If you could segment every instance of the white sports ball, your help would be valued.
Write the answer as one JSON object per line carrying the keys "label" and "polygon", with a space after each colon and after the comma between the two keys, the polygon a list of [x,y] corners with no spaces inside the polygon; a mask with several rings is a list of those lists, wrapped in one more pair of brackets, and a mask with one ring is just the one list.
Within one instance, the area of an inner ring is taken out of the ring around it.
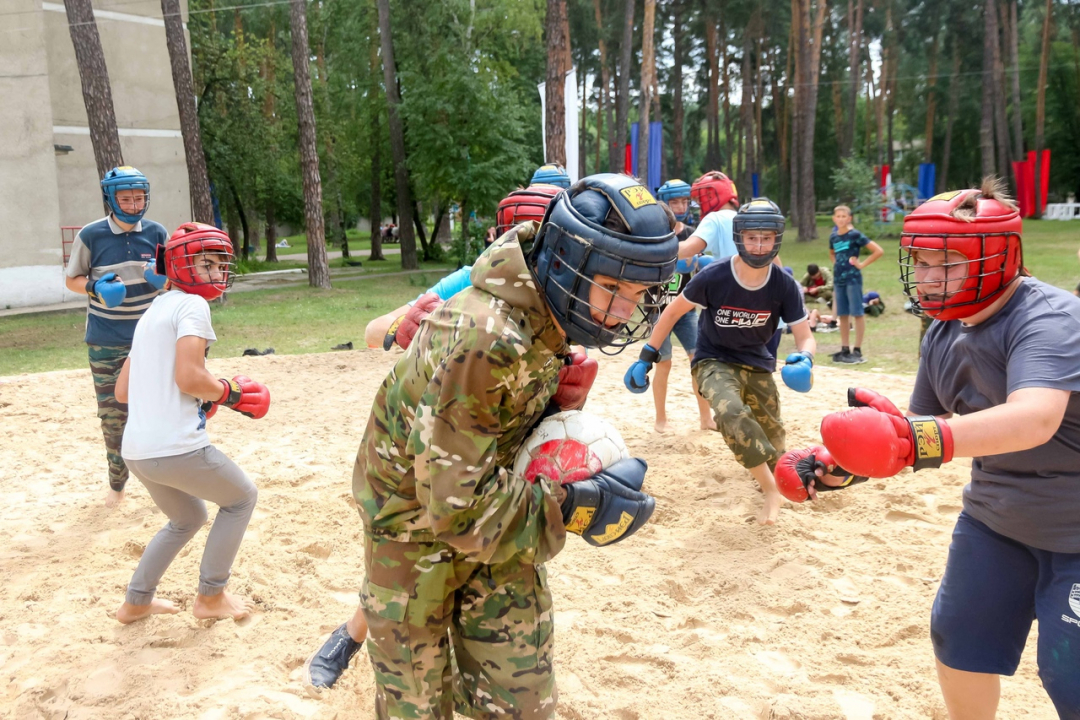
{"label": "white sports ball", "polygon": [[527,438],[516,458],[513,469],[513,476],[534,482],[536,475],[541,474],[553,481],[564,483],[585,479],[629,456],[629,452],[620,434],[609,422],[598,416],[580,410],[569,410],[552,415],[540,423]]}

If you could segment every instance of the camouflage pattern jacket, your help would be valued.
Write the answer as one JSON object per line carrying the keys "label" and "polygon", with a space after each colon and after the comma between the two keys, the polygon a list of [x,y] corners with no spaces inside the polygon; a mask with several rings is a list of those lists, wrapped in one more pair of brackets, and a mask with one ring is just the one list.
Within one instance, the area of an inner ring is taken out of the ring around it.
{"label": "camouflage pattern jacket", "polygon": [[377,393],[354,468],[353,493],[367,533],[404,542],[443,542],[473,561],[494,564],[513,559],[529,564],[542,563],[562,550],[566,535],[559,505],[547,480],[533,484],[509,475],[515,455],[557,387],[558,371],[569,349],[527,267],[519,239],[530,242],[539,226],[531,221],[507,232],[476,261],[471,276],[471,286],[440,305],[423,323],[408,350],[396,364]]}

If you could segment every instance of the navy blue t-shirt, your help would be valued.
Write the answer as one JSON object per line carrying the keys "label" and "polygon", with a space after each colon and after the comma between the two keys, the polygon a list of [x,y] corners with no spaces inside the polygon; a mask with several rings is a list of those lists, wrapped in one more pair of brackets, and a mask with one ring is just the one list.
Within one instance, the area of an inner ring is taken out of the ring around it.
{"label": "navy blue t-shirt", "polygon": [[959,320],[932,323],[923,341],[921,358],[909,409],[919,415],[968,414],[1006,403],[1009,394],[1022,388],[1049,388],[1072,392],[1060,427],[1048,443],[1028,450],[975,458],[972,462],[971,481],[963,490],[964,511],[996,532],[1030,546],[1054,552],[1080,553],[1080,318],[1080,301],[1068,292],[1026,277],[1011,299],[996,314],[978,325],[966,327]]}
{"label": "navy blue t-shirt", "polygon": [[781,317],[789,326],[807,319],[800,284],[773,264],[765,282],[757,288],[748,288],[741,283],[732,266],[733,257],[711,263],[692,278],[683,291],[684,298],[703,308],[699,321],[699,339],[694,355],[694,363],[707,358],[748,366],[771,372],[775,371],[775,360],[766,347],[776,332]]}
{"label": "navy blue t-shirt", "polygon": [[84,226],[76,236],[66,270],[67,277],[86,276],[96,281],[108,273],[114,273],[125,283],[127,294],[121,305],[111,309],[94,299],[88,299],[88,311],[85,342],[92,345],[119,347],[130,347],[137,323],[160,291],[144,279],[144,269],[147,262],[153,262],[157,246],[167,243],[168,234],[163,226],[153,221],[143,219],[129,231],[123,231],[110,216]]}
{"label": "navy blue t-shirt", "polygon": [[846,284],[861,279],[861,271],[850,264],[850,257],[858,258],[862,248],[869,244],[870,239],[858,230],[853,228],[844,234],[839,234],[835,231],[831,232],[829,244],[835,255],[834,274],[834,286]]}

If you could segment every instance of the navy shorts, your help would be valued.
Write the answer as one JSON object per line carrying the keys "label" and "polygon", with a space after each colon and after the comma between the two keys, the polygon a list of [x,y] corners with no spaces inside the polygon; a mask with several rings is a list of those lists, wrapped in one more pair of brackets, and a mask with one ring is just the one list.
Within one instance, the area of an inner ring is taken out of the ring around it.
{"label": "navy shorts", "polygon": [[[698,337],[698,328],[699,314],[696,309],[688,312],[679,319],[673,327],[672,332],[678,339],[681,345],[688,355],[692,356],[696,348]],[[672,360],[672,353],[671,332],[659,348],[660,358],[659,363]]]}
{"label": "navy shorts", "polygon": [[1012,676],[1016,672],[1033,619],[1039,618],[1037,661],[1040,677],[1061,718],[1080,720],[1080,553],[1058,553],[1037,549],[998,534],[965,512],[960,513],[952,538],[946,569],[932,609],[931,636],[936,657],[944,665],[959,670]]}
{"label": "navy shorts", "polygon": [[834,288],[834,296],[836,304],[836,312],[838,316],[864,316],[862,297],[862,278],[860,276],[842,283],[835,283]]}

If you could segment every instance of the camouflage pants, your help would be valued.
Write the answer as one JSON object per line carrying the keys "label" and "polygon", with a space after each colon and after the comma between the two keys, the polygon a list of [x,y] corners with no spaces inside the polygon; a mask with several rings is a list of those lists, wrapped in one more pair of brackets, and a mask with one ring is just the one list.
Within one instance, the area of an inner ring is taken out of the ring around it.
{"label": "camouflage pants", "polygon": [[554,717],[557,697],[553,672],[553,634],[551,600],[543,565],[527,565],[512,561],[494,566],[471,562],[444,543],[396,542],[368,534],[366,545],[366,576],[360,599],[369,628],[368,648],[376,680],[376,714],[378,718],[428,718],[452,720],[454,711],[475,719],[496,718],[538,719]]}
{"label": "camouflage pants", "polygon": [[130,347],[113,347],[89,345],[89,362],[96,393],[98,412],[105,444],[110,488],[119,491],[123,490],[129,475],[128,470],[120,453],[124,429],[127,418],[127,404],[118,402],[115,396],[115,386],[122,366],[130,351]]}
{"label": "camouflage pants", "polygon": [[739,464],[748,469],[766,463],[772,468],[785,449],[785,434],[780,415],[779,397],[772,373],[739,365],[724,363],[714,359],[705,359],[694,364],[691,371],[702,395],[712,407],[718,428]]}

